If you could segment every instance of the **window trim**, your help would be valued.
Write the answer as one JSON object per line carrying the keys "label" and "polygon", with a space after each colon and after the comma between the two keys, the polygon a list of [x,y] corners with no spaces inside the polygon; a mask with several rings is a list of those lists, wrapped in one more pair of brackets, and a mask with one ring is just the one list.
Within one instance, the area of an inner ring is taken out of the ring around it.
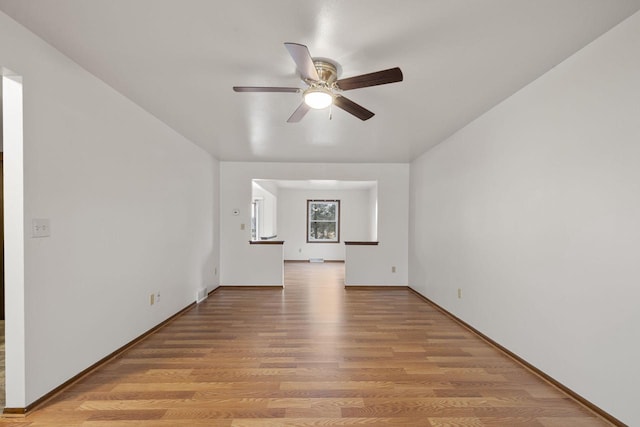
{"label": "window trim", "polygon": [[[340,200],[334,199],[328,200],[312,199],[307,199],[306,228],[306,243],[340,243],[340,231],[341,209]],[[310,239],[310,208],[312,203],[335,203],[337,208],[337,213],[335,221],[325,221],[328,222],[336,222],[336,239],[328,240],[330,239],[322,240],[318,240]]]}

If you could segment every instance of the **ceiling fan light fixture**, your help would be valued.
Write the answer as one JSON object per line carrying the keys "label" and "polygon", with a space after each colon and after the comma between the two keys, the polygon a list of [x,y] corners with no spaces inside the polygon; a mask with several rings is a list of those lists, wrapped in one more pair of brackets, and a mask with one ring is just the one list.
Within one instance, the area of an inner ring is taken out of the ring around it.
{"label": "ceiling fan light fixture", "polygon": [[329,107],[333,102],[333,96],[331,92],[327,89],[322,87],[312,87],[304,92],[304,100],[305,104],[314,109],[323,109]]}
{"label": "ceiling fan light fixture", "polygon": [[298,43],[286,42],[285,46],[296,65],[299,78],[309,87],[305,90],[298,87],[274,87],[236,86],[232,87],[235,92],[284,92],[303,93],[303,100],[287,120],[287,123],[297,123],[312,109],[324,109],[333,105],[363,121],[373,118],[374,113],[340,94],[344,91],[399,82],[403,80],[403,74],[399,67],[392,68],[371,73],[358,75],[346,78],[338,79],[340,68],[338,64],[329,59],[311,56],[307,46]]}

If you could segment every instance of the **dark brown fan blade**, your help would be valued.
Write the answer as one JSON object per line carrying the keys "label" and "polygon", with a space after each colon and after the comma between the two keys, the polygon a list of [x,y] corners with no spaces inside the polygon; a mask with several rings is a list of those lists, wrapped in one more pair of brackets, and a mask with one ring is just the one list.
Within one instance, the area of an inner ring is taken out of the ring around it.
{"label": "dark brown fan blade", "polygon": [[306,114],[310,109],[310,107],[303,101],[300,105],[289,118],[287,121],[289,123],[295,123],[300,121]]}
{"label": "dark brown fan blade", "polygon": [[344,91],[354,89],[397,82],[403,81],[403,74],[399,67],[390,69],[352,77],[338,80],[336,83],[339,88]]}
{"label": "dark brown fan blade", "polygon": [[285,46],[296,64],[298,71],[304,79],[318,81],[319,77],[311,56],[306,45],[296,43],[286,42]]}
{"label": "dark brown fan blade", "polygon": [[240,86],[234,86],[233,89],[236,92],[280,92],[297,93],[301,91],[301,89],[292,87],[262,87]]}
{"label": "dark brown fan blade", "polygon": [[340,108],[364,121],[369,119],[374,116],[374,113],[357,104],[349,99],[345,97],[340,95],[336,95],[334,99],[334,105]]}

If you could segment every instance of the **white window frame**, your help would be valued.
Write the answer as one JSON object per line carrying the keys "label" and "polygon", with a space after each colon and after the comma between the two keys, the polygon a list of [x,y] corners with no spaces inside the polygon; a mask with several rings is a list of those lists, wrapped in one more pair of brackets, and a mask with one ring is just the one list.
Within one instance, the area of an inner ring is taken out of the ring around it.
{"label": "white window frame", "polygon": [[[307,200],[307,243],[340,243],[340,200]],[[319,239],[311,237],[312,223],[317,223],[319,222],[330,222],[336,224],[336,234],[334,238],[327,238]],[[315,204],[332,204],[336,206],[336,216],[334,220],[315,220],[310,218]]]}

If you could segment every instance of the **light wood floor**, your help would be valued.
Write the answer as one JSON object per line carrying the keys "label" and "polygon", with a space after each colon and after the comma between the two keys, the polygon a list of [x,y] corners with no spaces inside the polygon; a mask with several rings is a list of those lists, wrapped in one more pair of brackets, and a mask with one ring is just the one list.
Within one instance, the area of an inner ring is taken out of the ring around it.
{"label": "light wood floor", "polygon": [[345,290],[343,284],[344,264],[286,264],[286,289],[223,289],[115,360],[92,373],[25,418],[0,421],[18,426],[279,426],[475,426],[580,427],[609,425],[563,394],[507,358],[406,289]]}

